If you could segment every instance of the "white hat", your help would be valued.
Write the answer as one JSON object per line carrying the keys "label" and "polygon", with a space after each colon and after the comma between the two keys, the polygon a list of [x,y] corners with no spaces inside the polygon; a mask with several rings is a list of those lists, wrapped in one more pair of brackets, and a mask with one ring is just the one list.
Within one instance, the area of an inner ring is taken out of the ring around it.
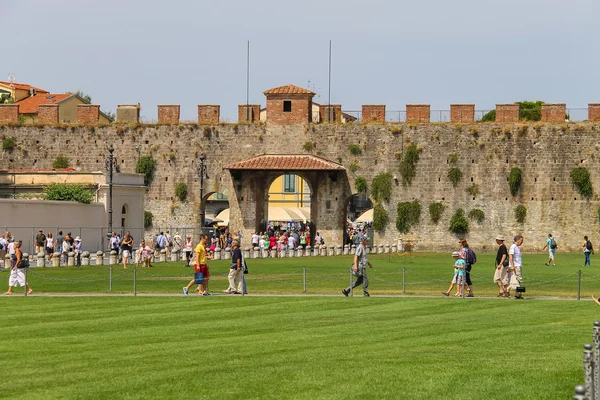
{"label": "white hat", "polygon": [[495,240],[501,241],[505,241],[504,236],[500,235],[499,235],[497,236],[496,236]]}
{"label": "white hat", "polygon": [[455,257],[460,257],[460,256],[459,252],[455,251],[453,253],[452,251],[452,256]]}
{"label": "white hat", "polygon": [[81,239],[78,235],[75,239],[75,241],[81,241]]}

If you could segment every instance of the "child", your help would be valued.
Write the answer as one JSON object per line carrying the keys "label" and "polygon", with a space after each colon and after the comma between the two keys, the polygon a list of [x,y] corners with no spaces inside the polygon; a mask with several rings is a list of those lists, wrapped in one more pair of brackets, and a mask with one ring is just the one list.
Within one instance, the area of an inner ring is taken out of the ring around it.
{"label": "child", "polygon": [[457,290],[455,296],[458,297],[462,296],[462,284],[464,276],[464,270],[466,265],[464,260],[460,258],[460,253],[455,251],[451,254],[455,261],[454,266],[454,276],[449,288],[446,292],[442,292],[444,296],[449,296],[451,291],[455,284],[457,285]]}

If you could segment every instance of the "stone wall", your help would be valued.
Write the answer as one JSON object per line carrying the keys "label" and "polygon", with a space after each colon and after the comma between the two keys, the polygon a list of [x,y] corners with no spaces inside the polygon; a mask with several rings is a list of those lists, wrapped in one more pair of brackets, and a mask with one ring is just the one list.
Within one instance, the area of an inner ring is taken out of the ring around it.
{"label": "stone wall", "polygon": [[[340,191],[324,182],[316,203],[320,213],[326,213],[327,202],[345,202],[351,194],[356,176],[364,176],[370,184],[374,176],[384,171],[400,177],[399,161],[407,144],[414,143],[421,149],[416,176],[411,186],[394,185],[390,202],[383,204],[391,217],[387,230],[376,235],[376,244],[396,243],[399,238],[412,241],[419,250],[438,250],[456,247],[456,239],[448,230],[451,215],[460,207],[467,212],[476,208],[484,211],[486,217],[481,225],[470,219],[469,241],[479,250],[494,250],[494,238],[498,233],[510,237],[520,232],[526,236],[524,252],[539,251],[548,233],[553,233],[559,242],[559,249],[578,251],[583,235],[591,235],[592,241],[600,242],[597,212],[600,188],[600,123],[574,123],[546,124],[538,122],[527,124],[499,124],[493,123],[404,125],[400,124],[293,125],[231,124],[200,126],[193,124],[90,127],[48,126],[0,126],[0,134],[16,138],[17,148],[0,159],[0,169],[21,168],[50,168],[57,155],[69,154],[72,166],[85,172],[103,169],[107,148],[113,143],[121,172],[134,172],[139,156],[151,154],[158,163],[154,180],[146,195],[146,209],[154,213],[154,226],[194,226],[197,220],[199,183],[195,177],[199,154],[206,154],[209,179],[205,180],[205,196],[218,191],[238,201],[239,194],[226,165],[259,154],[304,154],[303,145],[308,142],[314,143],[314,154],[344,165],[348,174],[339,178],[348,181],[348,190]],[[397,202],[418,200],[423,208],[420,223],[407,234],[399,234],[395,227]],[[582,165],[590,171],[595,194],[589,199],[582,198],[571,183],[570,170]],[[523,172],[522,189],[516,197],[511,196],[507,180],[511,167],[520,167]],[[447,177],[450,153],[459,155],[455,164],[463,173],[462,181],[455,188]],[[427,207],[434,201],[442,202],[446,208],[438,224],[431,223]],[[188,202],[182,203],[176,198],[174,188],[180,181],[188,185]],[[522,225],[515,220],[514,209],[519,203],[527,206],[527,219]],[[340,245],[341,227],[339,231],[330,233],[330,245]],[[358,144],[363,152],[359,155],[351,155],[348,143]],[[478,194],[473,197],[466,190],[474,184],[478,185]],[[357,169],[353,174],[349,167],[354,164]],[[235,231],[243,227],[231,226]],[[335,214],[333,221],[341,217]],[[332,179],[326,176],[317,179]]]}
{"label": "stone wall", "polygon": [[0,104],[0,123],[18,123],[19,119],[19,108],[20,108],[19,104]]}

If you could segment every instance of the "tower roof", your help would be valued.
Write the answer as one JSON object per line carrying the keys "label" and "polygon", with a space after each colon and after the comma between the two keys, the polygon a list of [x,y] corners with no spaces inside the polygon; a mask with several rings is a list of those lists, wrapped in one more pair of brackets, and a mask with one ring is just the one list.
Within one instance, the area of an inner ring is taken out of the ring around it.
{"label": "tower roof", "polygon": [[300,94],[315,95],[315,93],[311,91],[294,85],[289,84],[287,85],[273,88],[263,92],[265,95],[274,94]]}

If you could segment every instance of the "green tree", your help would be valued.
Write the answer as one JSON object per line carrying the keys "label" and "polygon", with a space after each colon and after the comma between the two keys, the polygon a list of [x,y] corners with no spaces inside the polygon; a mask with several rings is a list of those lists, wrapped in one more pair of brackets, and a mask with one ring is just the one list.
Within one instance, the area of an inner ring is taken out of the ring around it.
{"label": "green tree", "polygon": [[93,199],[93,192],[81,185],[75,185],[59,183],[51,183],[50,185],[44,188],[44,196],[46,200],[67,201],[75,201],[87,204],[91,203]]}
{"label": "green tree", "polygon": [[79,90],[75,92],[66,92],[69,94],[75,95],[79,97],[89,104],[91,104],[92,100],[91,96],[82,92],[82,91]]}
{"label": "green tree", "polygon": [[524,121],[541,121],[541,107],[544,102],[539,100],[537,101],[528,101],[516,102],[519,106],[519,120]]}
{"label": "green tree", "polygon": [[481,122],[495,122],[496,120],[496,110],[492,110],[483,115]]}
{"label": "green tree", "polygon": [[70,166],[70,162],[68,158],[64,156],[61,155],[56,158],[51,166],[55,169],[60,169],[69,168]]}
{"label": "green tree", "polygon": [[156,167],[156,162],[151,155],[141,156],[136,165],[136,173],[144,174],[144,182],[145,186],[149,186],[152,182],[154,175]]}

